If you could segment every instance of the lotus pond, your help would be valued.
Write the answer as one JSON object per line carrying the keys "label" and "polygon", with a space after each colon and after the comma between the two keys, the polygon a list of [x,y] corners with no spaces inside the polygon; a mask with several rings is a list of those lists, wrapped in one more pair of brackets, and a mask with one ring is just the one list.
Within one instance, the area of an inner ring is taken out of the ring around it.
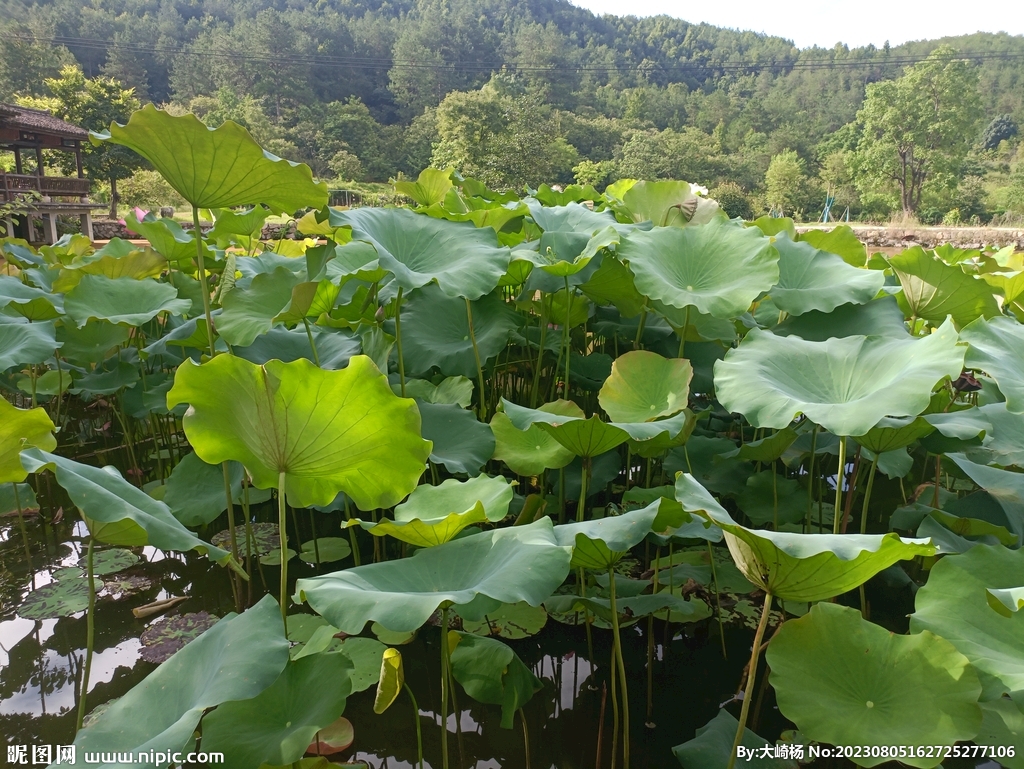
{"label": "lotus pond", "polygon": [[[117,143],[144,156],[193,207],[193,228],[137,211],[127,222],[140,239],[96,244],[76,235],[42,248],[0,239],[0,559],[0,726],[13,764],[36,746],[74,746],[77,765],[167,766],[151,752],[221,754],[228,768],[352,766],[575,769],[895,766],[1024,768],[1024,255],[1009,250],[909,249],[895,255],[869,254],[848,227],[798,234],[789,219],[731,220],[684,182],[620,180],[601,193],[588,186],[503,193],[444,169],[395,183],[407,208],[334,210],[308,168],[267,155],[234,123],[216,129],[148,107],[93,140]],[[260,234],[270,214],[295,215],[298,237],[265,242]],[[69,763],[67,749],[36,761]]]}

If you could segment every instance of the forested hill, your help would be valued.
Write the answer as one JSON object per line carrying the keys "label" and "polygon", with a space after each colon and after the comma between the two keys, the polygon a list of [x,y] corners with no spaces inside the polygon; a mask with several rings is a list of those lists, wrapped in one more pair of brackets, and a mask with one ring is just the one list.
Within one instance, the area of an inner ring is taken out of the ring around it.
{"label": "forested hill", "polygon": [[[1024,121],[1024,36],[981,34],[888,47],[799,49],[783,38],[721,28],[663,16],[646,18],[599,16],[559,0],[0,0],[0,99],[29,94],[45,95],[44,78],[56,75],[63,63],[78,62],[87,76],[109,76],[133,88],[139,98],[195,111],[212,123],[229,117],[246,124],[262,142],[314,165],[318,173],[372,179],[413,172],[431,159],[478,166],[473,171],[510,185],[541,174],[546,180],[571,181],[579,162],[641,164],[665,154],[665,146],[628,147],[638,132],[673,132],[673,155],[715,156],[721,160],[683,169],[695,180],[711,184],[730,180],[751,193],[762,183],[769,157],[791,149],[814,171],[831,150],[849,148],[856,138],[841,130],[855,119],[868,83],[893,78],[945,42],[973,58],[979,72],[980,127],[1000,114]],[[487,170],[488,160],[466,156],[465,121],[479,121],[485,137],[475,143],[512,153],[534,145],[520,134],[544,130],[550,138],[536,168]],[[646,171],[664,176],[679,170],[651,167]],[[481,93],[486,96],[468,100],[452,92]]]}

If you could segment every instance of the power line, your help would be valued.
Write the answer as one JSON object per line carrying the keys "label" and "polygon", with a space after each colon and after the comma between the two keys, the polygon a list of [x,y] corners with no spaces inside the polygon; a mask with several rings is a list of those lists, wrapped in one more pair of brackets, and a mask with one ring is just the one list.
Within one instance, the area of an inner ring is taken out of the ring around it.
{"label": "power line", "polygon": [[[385,71],[393,69],[414,69],[450,72],[491,72],[503,69],[526,73],[597,73],[602,74],[633,73],[642,70],[640,65],[618,66],[522,66],[512,62],[438,63],[378,57],[339,56],[326,54],[274,56],[245,53],[134,45],[110,40],[64,36],[45,37],[32,35],[3,33],[0,39],[17,40],[105,51],[114,50],[136,53],[241,61],[313,65],[326,68],[341,68]],[[776,61],[730,61],[720,62],[702,61],[670,66],[658,66],[655,71],[669,73],[739,72],[744,73],[797,71],[804,70],[849,70],[858,68],[886,66],[901,67],[918,63],[929,58],[927,54],[876,57],[848,60]],[[1024,60],[1024,52],[1004,51],[958,52],[956,58],[975,62]]]}

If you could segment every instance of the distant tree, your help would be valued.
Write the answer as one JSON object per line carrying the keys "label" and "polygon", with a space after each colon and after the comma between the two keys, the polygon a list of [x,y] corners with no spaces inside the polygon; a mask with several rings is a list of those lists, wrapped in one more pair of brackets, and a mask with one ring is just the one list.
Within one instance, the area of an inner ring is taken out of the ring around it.
{"label": "distant tree", "polygon": [[8,101],[16,95],[31,96],[42,96],[45,78],[58,76],[62,68],[74,64],[74,57],[66,48],[33,39],[35,32],[29,25],[3,24],[0,29],[4,36],[0,49],[0,101]]}
{"label": "distant tree", "polygon": [[1015,213],[1024,215],[1024,157],[1017,164],[1016,168],[1010,178],[1010,184],[1007,193],[1006,204],[1007,210]]}
{"label": "distant tree", "polygon": [[1018,135],[1019,128],[1017,124],[1010,115],[1003,114],[992,120],[983,132],[980,141],[981,147],[986,150],[992,150],[997,148],[1001,141],[1010,139]]}
{"label": "distant tree", "polygon": [[957,52],[949,46],[941,46],[925,60],[908,68],[902,77],[868,85],[864,105],[858,113],[858,120],[863,124],[863,133],[858,146],[859,183],[863,191],[875,194],[893,194],[905,215],[913,215],[921,204],[922,194],[929,183],[954,188],[960,167],[970,149],[979,113],[978,74],[970,62],[957,58]]}
{"label": "distant tree", "polygon": [[[37,98],[22,96],[17,100],[22,104],[47,109],[58,117],[89,130],[106,130],[112,122],[126,123],[133,112],[141,107],[132,89],[123,87],[120,82],[107,77],[86,78],[78,66],[69,65],[61,69],[59,77],[44,80],[51,97]],[[83,164],[90,178],[106,180],[110,185],[110,216],[115,219],[120,198],[116,182],[130,176],[136,171],[147,166],[145,161],[133,151],[118,145],[103,143],[97,147],[86,141],[82,146]],[[75,173],[74,160],[60,152],[58,161],[64,173]]]}
{"label": "distant tree", "polygon": [[783,215],[796,213],[805,203],[807,195],[807,179],[805,162],[793,150],[787,150],[772,157],[765,176],[766,202],[774,210]]}
{"label": "distant tree", "polygon": [[731,218],[737,217],[747,220],[753,218],[753,203],[749,194],[734,182],[724,182],[709,191],[708,197],[717,201],[722,209]]}

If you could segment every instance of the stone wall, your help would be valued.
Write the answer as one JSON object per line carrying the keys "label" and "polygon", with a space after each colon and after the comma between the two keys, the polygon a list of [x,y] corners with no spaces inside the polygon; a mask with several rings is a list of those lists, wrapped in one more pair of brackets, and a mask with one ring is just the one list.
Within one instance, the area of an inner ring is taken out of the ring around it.
{"label": "stone wall", "polygon": [[[884,226],[852,225],[857,235],[868,248],[893,249],[900,249],[918,245],[928,248],[934,248],[947,243],[962,248],[980,249],[986,246],[1001,248],[1012,245],[1019,250],[1024,250],[1024,229],[1016,228],[932,227],[892,227]],[[805,232],[814,229],[824,229],[828,227],[798,227],[798,232]]]}

